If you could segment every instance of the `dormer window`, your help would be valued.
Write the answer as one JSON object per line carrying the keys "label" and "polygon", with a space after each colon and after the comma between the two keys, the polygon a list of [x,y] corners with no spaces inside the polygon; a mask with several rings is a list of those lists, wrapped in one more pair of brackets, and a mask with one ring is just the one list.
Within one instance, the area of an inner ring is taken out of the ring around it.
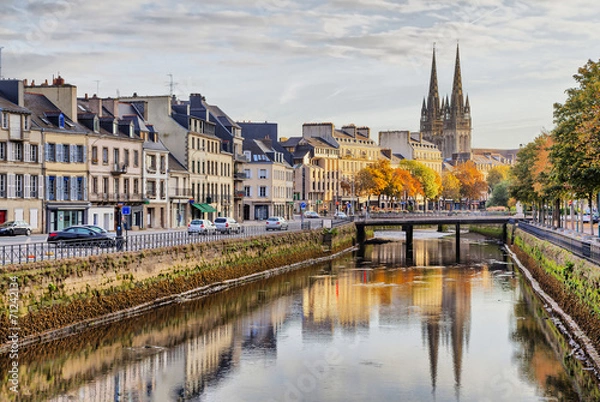
{"label": "dormer window", "polygon": [[99,120],[96,116],[94,116],[93,123],[93,131],[97,133],[98,132],[100,131],[100,127]]}
{"label": "dormer window", "polygon": [[30,116],[26,115],[25,114],[23,121],[24,119],[23,126],[24,124],[24,129],[25,131],[29,131],[30,129],[30,120],[31,122]]}
{"label": "dormer window", "polygon": [[113,121],[113,134],[116,135],[118,134],[118,123],[115,121]]}
{"label": "dormer window", "polygon": [[62,129],[66,128],[65,127],[65,118],[63,114],[61,113],[58,117],[58,127]]}
{"label": "dormer window", "polygon": [[9,118],[8,113],[2,113],[2,128],[4,129],[8,129],[9,123]]}

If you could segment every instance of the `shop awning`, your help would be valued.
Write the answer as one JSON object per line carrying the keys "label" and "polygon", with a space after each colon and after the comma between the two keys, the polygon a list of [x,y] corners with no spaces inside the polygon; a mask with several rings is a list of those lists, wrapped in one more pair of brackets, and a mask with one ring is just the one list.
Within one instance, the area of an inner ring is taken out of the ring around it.
{"label": "shop awning", "polygon": [[195,203],[191,205],[193,206],[202,212],[208,213],[215,212],[216,212],[216,209],[209,204],[199,203]]}

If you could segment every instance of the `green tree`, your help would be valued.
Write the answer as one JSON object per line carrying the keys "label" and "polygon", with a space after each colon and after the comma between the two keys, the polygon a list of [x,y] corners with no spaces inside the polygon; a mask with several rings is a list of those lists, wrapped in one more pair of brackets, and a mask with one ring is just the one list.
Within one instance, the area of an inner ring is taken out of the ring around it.
{"label": "green tree", "polygon": [[492,191],[497,184],[508,180],[510,172],[510,167],[506,165],[499,165],[501,166],[496,166],[489,171],[486,179],[489,189]]}
{"label": "green tree", "polygon": [[509,207],[509,197],[510,199],[509,190],[509,181],[505,180],[498,183],[493,188],[491,196],[487,203],[487,206],[500,206]]}
{"label": "green tree", "polygon": [[554,107],[554,121],[556,125],[552,133],[554,143],[552,147],[550,156],[554,167],[552,174],[554,182],[561,185],[563,190],[577,197],[587,197],[590,203],[600,187],[600,113],[600,63],[589,60],[586,64],[578,69],[578,73],[573,76],[578,86],[566,90],[567,98],[564,104],[556,103]]}
{"label": "green tree", "polygon": [[416,180],[418,180],[422,189],[422,194],[425,199],[425,206],[427,206],[427,199],[436,199],[440,196],[442,188],[442,180],[439,174],[434,170],[419,162],[410,160],[404,160],[400,162],[400,167],[404,168],[410,172]]}

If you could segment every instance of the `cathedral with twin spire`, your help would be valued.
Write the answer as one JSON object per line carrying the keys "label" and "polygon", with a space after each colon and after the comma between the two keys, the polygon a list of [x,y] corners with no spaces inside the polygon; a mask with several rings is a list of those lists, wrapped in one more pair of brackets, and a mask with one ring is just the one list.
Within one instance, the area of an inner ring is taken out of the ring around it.
{"label": "cathedral with twin spire", "polygon": [[429,92],[428,97],[423,99],[421,114],[420,129],[424,139],[436,145],[441,152],[443,160],[455,158],[460,155],[461,158],[470,159],[471,152],[472,128],[471,115],[468,94],[465,101],[463,93],[459,49],[457,43],[456,57],[452,93],[449,99],[447,95],[440,103],[438,88],[437,69],[436,64],[435,45],[433,51],[432,65]]}

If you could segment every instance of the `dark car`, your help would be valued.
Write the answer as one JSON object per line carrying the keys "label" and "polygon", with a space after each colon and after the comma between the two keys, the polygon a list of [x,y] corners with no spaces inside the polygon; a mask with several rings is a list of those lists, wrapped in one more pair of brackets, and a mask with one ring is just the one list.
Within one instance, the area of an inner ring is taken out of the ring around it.
{"label": "dark car", "polygon": [[31,227],[27,222],[18,220],[16,221],[7,221],[0,225],[0,235],[5,235],[12,236],[16,235],[21,234],[28,236],[31,234]]}
{"label": "dark car", "polygon": [[115,247],[115,238],[111,236],[108,232],[101,232],[83,225],[81,226],[71,226],[61,231],[57,231],[49,233],[47,240],[48,243],[54,244],[59,247],[80,246]]}

